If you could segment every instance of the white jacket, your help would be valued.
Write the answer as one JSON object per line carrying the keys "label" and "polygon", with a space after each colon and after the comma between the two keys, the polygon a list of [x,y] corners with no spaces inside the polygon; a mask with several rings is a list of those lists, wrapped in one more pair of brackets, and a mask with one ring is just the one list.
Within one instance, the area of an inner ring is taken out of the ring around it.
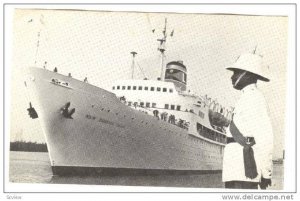
{"label": "white jacket", "polygon": [[[267,106],[264,98],[261,92],[257,88],[255,84],[252,84],[245,87],[242,91],[242,95],[236,105],[233,119],[235,124],[241,133],[246,137],[254,137],[256,144],[252,146],[256,163],[258,175],[255,179],[250,179],[245,177],[243,154],[243,147],[236,142],[227,144],[224,149],[223,168],[222,178],[223,182],[230,181],[244,181],[259,182],[262,175],[265,179],[270,179],[272,175],[272,163],[273,141],[273,135],[271,122],[267,112]],[[228,137],[232,137],[232,136],[228,128],[227,133]]]}

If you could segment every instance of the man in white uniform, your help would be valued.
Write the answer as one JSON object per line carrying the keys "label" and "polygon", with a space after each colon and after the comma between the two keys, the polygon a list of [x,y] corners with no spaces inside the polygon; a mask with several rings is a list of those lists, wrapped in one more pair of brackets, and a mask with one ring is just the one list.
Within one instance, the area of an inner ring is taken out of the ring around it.
{"label": "man in white uniform", "polygon": [[267,112],[267,105],[263,95],[257,88],[256,84],[258,80],[268,82],[269,80],[262,72],[263,65],[261,56],[254,54],[244,54],[239,57],[235,63],[226,69],[233,71],[233,74],[231,78],[234,89],[240,90],[242,94],[235,107],[233,119],[227,130],[227,144],[224,151],[222,180],[225,184],[225,188],[256,189],[260,186],[260,189],[265,189],[271,184],[272,170],[273,135],[271,122]]}

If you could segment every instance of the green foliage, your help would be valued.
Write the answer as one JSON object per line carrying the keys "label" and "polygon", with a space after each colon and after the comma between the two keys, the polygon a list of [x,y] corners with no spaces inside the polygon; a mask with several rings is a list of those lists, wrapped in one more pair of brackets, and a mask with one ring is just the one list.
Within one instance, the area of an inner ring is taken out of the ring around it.
{"label": "green foliage", "polygon": [[10,142],[10,151],[18,151],[35,152],[48,152],[47,145],[46,143],[29,142],[23,141],[17,141],[13,142]]}

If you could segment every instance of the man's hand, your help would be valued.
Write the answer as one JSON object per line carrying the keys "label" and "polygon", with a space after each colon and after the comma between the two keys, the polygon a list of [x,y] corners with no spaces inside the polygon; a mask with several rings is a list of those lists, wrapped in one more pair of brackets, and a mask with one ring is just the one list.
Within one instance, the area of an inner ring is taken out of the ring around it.
{"label": "man's hand", "polygon": [[264,190],[269,186],[273,185],[272,184],[272,183],[271,179],[266,179],[262,177],[261,180],[261,182],[259,184],[260,188]]}

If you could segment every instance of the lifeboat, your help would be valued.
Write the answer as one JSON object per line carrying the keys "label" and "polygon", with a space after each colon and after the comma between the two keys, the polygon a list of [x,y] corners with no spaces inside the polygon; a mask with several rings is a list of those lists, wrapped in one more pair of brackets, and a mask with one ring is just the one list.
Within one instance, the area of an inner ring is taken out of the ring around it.
{"label": "lifeboat", "polygon": [[[228,116],[228,113],[229,112],[225,112],[225,111],[224,107],[220,106],[219,104],[214,101],[210,104],[209,109],[209,117],[210,123],[213,127],[217,127],[222,128],[227,127],[230,123],[231,119],[229,114]],[[226,113],[227,113],[225,116],[224,113]]]}

